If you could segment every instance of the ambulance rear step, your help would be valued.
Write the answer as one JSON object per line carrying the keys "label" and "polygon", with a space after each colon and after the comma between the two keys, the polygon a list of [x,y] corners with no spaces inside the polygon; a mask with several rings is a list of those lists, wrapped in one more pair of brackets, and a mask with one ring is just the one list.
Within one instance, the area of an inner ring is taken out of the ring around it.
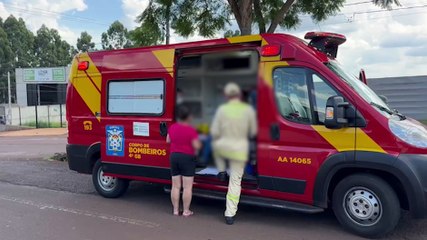
{"label": "ambulance rear step", "polygon": [[[278,209],[295,211],[312,214],[317,213],[323,212],[325,209],[309,205],[281,200],[265,198],[252,196],[241,195],[240,203],[245,204],[253,205],[263,207],[274,208]],[[193,196],[225,201],[226,197],[225,193],[213,191],[197,189],[193,189]],[[172,187],[168,186],[165,186],[165,192],[170,193]]]}

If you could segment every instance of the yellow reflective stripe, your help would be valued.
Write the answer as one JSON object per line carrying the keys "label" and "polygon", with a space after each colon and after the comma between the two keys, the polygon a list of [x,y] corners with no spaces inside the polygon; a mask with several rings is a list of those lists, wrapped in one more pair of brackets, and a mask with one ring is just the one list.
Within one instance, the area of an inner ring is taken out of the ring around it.
{"label": "yellow reflective stripe", "polygon": [[244,112],[249,106],[243,103],[239,102],[229,102],[231,103],[227,103],[223,108],[224,112],[228,117],[235,118],[241,117],[241,116]]}
{"label": "yellow reflective stripe", "polygon": [[218,155],[222,157],[223,158],[239,161],[244,161],[248,160],[248,153],[244,152],[234,151],[226,151],[216,150],[214,154],[218,156]]}
{"label": "yellow reflective stripe", "polygon": [[69,82],[72,83],[74,77],[75,78],[77,75],[77,70],[78,72],[77,68],[78,66],[77,62],[77,58],[75,57],[74,56],[72,63],[69,75]]}
{"label": "yellow reflective stripe", "polygon": [[[385,151],[371,138],[362,130],[358,128],[346,128],[334,130],[335,129],[329,129],[324,126],[319,125],[311,127],[316,131],[327,141],[339,152],[346,151],[355,151],[353,150],[363,151],[378,152],[385,153]],[[356,142],[354,141],[356,137]]]}
{"label": "yellow reflective stripe", "polygon": [[[73,85],[86,104],[93,114],[95,116],[97,115],[95,114],[100,112],[101,99],[100,94],[99,92],[88,78],[75,78],[73,81]],[[96,118],[100,121],[99,117]]]}
{"label": "yellow reflective stripe", "polygon": [[81,61],[88,61],[89,63],[89,68],[85,71],[79,71],[79,76],[83,76],[83,74],[87,73],[87,74],[91,79],[95,85],[97,89],[101,90],[102,79],[101,74],[94,63],[89,56],[88,53],[83,53],[78,56],[80,62]]}
{"label": "yellow reflective stripe", "polygon": [[[90,110],[95,117],[96,113],[100,113],[101,103],[101,94],[92,82],[88,77],[84,71],[77,71],[77,59],[75,58],[72,64],[71,77],[70,81],[76,90]],[[101,117],[96,117],[99,122]],[[89,58],[84,58],[85,62]],[[83,59],[79,58],[80,61],[83,61]],[[96,66],[93,67],[96,69]],[[92,61],[92,65],[94,65],[93,63]]]}
{"label": "yellow reflective stripe", "polygon": [[230,193],[226,193],[228,194],[226,195],[227,199],[237,204],[239,201],[239,196],[234,195]]}
{"label": "yellow reflective stripe", "polygon": [[375,152],[386,153],[386,151],[379,145],[368,135],[362,130],[358,128],[356,130],[356,150],[361,151],[368,151]]}
{"label": "yellow reflective stripe", "polygon": [[279,61],[281,60],[281,56],[279,55],[276,56],[266,57],[261,56],[261,62],[267,62],[271,61],[269,62],[275,61]]}
{"label": "yellow reflective stripe", "polygon": [[174,59],[175,49],[166,49],[164,50],[157,50],[153,51],[154,56],[155,56],[162,65],[169,73],[173,78],[173,73]]}
{"label": "yellow reflective stripe", "polygon": [[239,43],[254,42],[258,41],[262,41],[262,39],[261,35],[246,35],[244,36],[239,36],[227,38],[228,41],[232,44]]}
{"label": "yellow reflective stripe", "polygon": [[273,86],[273,72],[275,68],[280,67],[285,67],[290,65],[285,61],[280,61],[282,62],[264,62],[260,64],[260,74],[262,74],[262,76],[266,84],[271,87]]}

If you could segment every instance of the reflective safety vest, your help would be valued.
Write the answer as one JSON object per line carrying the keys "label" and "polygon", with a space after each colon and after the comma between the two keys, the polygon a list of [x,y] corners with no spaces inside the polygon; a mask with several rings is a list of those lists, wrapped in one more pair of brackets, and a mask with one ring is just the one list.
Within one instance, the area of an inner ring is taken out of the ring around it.
{"label": "reflective safety vest", "polygon": [[238,100],[232,100],[227,103],[220,106],[215,115],[211,128],[211,134],[213,138],[213,143],[214,153],[219,155],[223,158],[241,161],[247,161],[249,157],[249,138],[255,137],[257,133],[257,128],[256,115],[254,109],[249,105]]}

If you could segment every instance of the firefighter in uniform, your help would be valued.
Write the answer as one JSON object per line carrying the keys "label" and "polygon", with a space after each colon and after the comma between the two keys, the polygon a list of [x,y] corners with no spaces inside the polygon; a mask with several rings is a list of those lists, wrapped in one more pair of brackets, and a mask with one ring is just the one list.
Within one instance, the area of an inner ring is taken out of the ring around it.
{"label": "firefighter in uniform", "polygon": [[239,87],[236,83],[228,83],[224,89],[224,93],[227,99],[227,103],[223,104],[218,108],[211,126],[211,134],[213,138],[213,148],[215,161],[219,172],[219,176],[226,177],[226,164],[225,160],[228,160],[230,172],[229,184],[226,199],[226,206],[225,217],[226,223],[230,225],[234,223],[234,217],[237,211],[237,207],[239,202],[241,190],[241,182],[245,167],[249,159],[249,138],[255,137],[257,133],[256,115],[254,109],[249,105],[241,101],[241,91]]}

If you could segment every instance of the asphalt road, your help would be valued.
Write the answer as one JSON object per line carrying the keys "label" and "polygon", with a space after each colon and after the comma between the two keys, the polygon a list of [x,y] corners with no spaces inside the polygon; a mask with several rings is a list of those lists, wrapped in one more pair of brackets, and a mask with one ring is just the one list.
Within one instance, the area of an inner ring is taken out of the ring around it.
{"label": "asphalt road", "polygon": [[[189,218],[173,217],[168,195],[164,193],[162,186],[134,182],[126,195],[119,199],[106,199],[99,196],[94,191],[90,176],[78,174],[69,170],[66,163],[46,160],[52,153],[65,151],[65,136],[59,136],[39,137],[0,137],[0,240],[94,239],[154,239],[207,239],[272,239],[317,239],[322,240],[361,239],[344,231],[331,212],[311,215],[243,205],[239,209],[238,218],[235,225],[229,227],[223,223],[222,215],[224,208],[224,202],[199,198],[195,198],[192,205],[196,215]],[[398,227],[398,229],[384,239],[427,239],[427,220],[413,220],[405,213]]]}

